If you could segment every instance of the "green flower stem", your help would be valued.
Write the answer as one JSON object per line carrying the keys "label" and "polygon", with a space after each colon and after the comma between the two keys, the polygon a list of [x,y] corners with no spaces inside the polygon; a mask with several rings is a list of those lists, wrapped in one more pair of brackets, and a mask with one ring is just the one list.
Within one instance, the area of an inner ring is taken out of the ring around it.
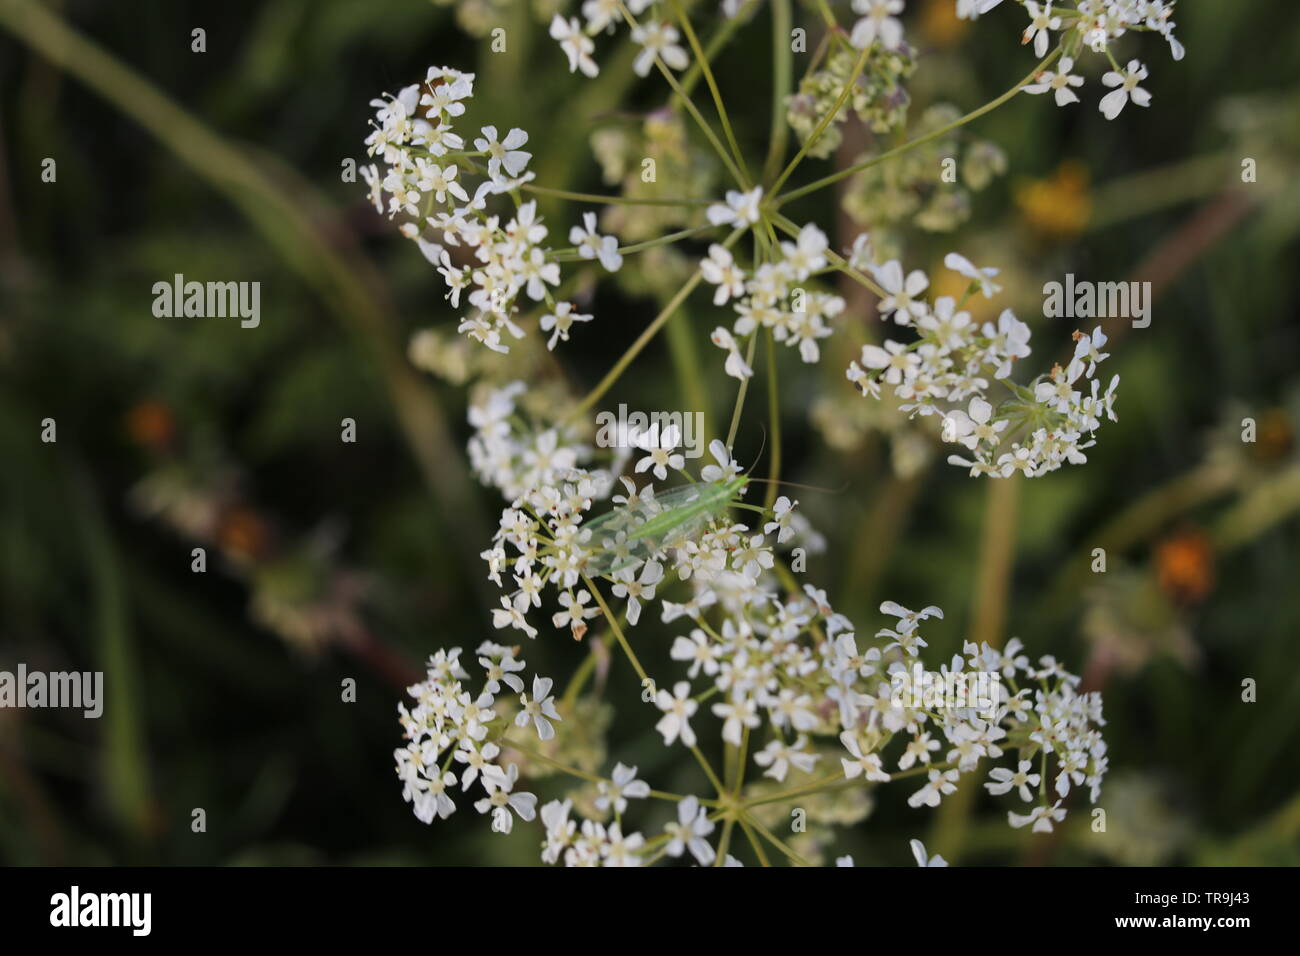
{"label": "green flower stem", "polygon": [[792,76],[792,52],[790,38],[792,23],[792,9],[791,0],[772,0],[773,32],[773,90],[768,154],[763,168],[763,182],[770,183],[775,175],[788,145],[789,125],[786,121],[785,99],[790,91]]}
{"label": "green flower stem", "polygon": [[775,847],[783,853],[792,862],[800,866],[812,866],[809,862],[789,847],[749,813],[742,811],[742,819],[746,820],[752,826]]}
{"label": "green flower stem", "polygon": [[851,94],[853,89],[865,66],[872,47],[867,45],[859,54],[851,73],[834,105],[823,116],[816,127],[797,153],[770,188],[772,193],[777,193],[805,156],[816,143],[835,119]]}
{"label": "green flower stem", "polygon": [[806,784],[796,788],[778,793],[750,799],[743,802],[743,807],[747,809],[772,803],[777,803],[807,795],[820,792],[828,786],[837,784],[844,780],[844,775],[841,770],[812,784]]}
{"label": "green flower stem", "polygon": [[[575,670],[561,700],[561,704],[571,709],[584,688],[594,670],[599,658],[593,643],[593,648]],[[607,632],[597,639],[600,644],[607,648],[614,638],[611,630]]]}
{"label": "green flower stem", "polygon": [[696,331],[691,321],[691,314],[686,311],[678,321],[669,323],[665,330],[666,341],[678,386],[685,397],[690,409],[700,412],[703,416],[702,435],[712,434],[714,409],[704,385],[705,379]]}
{"label": "green flower stem", "polygon": [[[716,229],[715,225],[707,224],[701,226],[685,229],[648,240],[619,248],[619,254],[628,255],[665,245]],[[549,258],[553,261],[561,262],[582,261],[593,261],[584,259],[576,249],[568,248],[554,251]]]}
{"label": "green flower stem", "polygon": [[[690,96],[682,87],[670,69],[656,55],[654,63],[681,103],[691,115],[728,171],[742,189],[747,189],[747,179],[718,139],[711,127],[699,111]],[[639,29],[639,24],[623,2],[619,6],[625,20],[633,29]]]}
{"label": "green flower stem", "polygon": [[764,500],[764,509],[768,511],[772,510],[776,497],[782,462],[779,396],[776,357],[776,341],[770,328],[767,333],[767,350],[768,404],[770,438],[772,446],[768,476],[769,483]]}
{"label": "green flower stem", "polygon": [[[669,319],[675,314],[679,307],[702,280],[702,273],[697,269],[602,379],[582,400],[571,414],[572,418],[589,411],[600,398],[614,385],[625,370]],[[724,248],[730,248],[746,230],[742,227],[735,230],[723,243]]]}
{"label": "green flower stem", "polygon": [[682,207],[687,206],[706,206],[714,201],[709,199],[677,198],[643,198],[585,193],[539,186],[529,183],[520,187],[523,191],[550,197],[600,204],[662,206]]}
{"label": "green flower stem", "polygon": [[736,822],[735,818],[731,817],[727,817],[724,821],[723,831],[720,840],[713,866],[718,867],[724,866],[730,843],[731,836]]}
{"label": "green flower stem", "polygon": [[616,638],[643,684],[648,681],[653,685],[653,683],[640,663],[627,640],[617,618],[610,610],[595,582],[588,575],[583,575],[583,580],[588,589],[593,595],[609,623]]}
{"label": "green flower stem", "polygon": [[838,21],[827,0],[817,0],[818,10],[829,30],[838,30],[839,26]]}
{"label": "green flower stem", "polygon": [[743,176],[744,188],[748,188],[750,180],[744,156],[738,144],[714,75],[694,29],[679,0],[670,0],[690,46],[701,66],[703,76],[709,89],[726,138],[737,164]]}
{"label": "green flower stem", "polygon": [[757,4],[758,0],[745,0],[737,11],[736,15],[721,22],[705,46],[704,56],[693,63],[684,74],[681,82],[683,90],[690,94],[703,76],[703,64],[707,61],[711,61],[718,51],[722,49],[732,36],[742,25],[743,16],[749,9]]}
{"label": "green flower stem", "polygon": [[[729,451],[733,448],[742,412],[746,398],[751,375],[741,381],[733,411],[726,444]],[[752,369],[758,334],[757,328],[750,336],[745,362],[748,367]]]}
{"label": "green flower stem", "polygon": [[1059,46],[1036,65],[1030,73],[1002,95],[956,120],[886,152],[828,175],[808,184],[774,198],[770,202],[775,207],[821,189],[864,170],[896,157],[916,147],[940,137],[995,109],[1012,98],[1039,73],[1051,65],[1062,52]]}
{"label": "green flower stem", "polygon": [[726,796],[727,791],[723,784],[707,759],[700,750],[697,744],[689,749],[704,771],[710,782],[720,797]]}
{"label": "green flower stem", "polygon": [[[586,772],[559,762],[503,734],[499,742],[503,749],[507,747],[522,754],[529,759],[544,763],[557,770],[588,782],[612,784],[612,779]],[[652,789],[648,794],[651,798],[680,803],[686,796]],[[700,800],[701,804],[715,807],[719,805],[717,800]]]}
{"label": "green flower stem", "polygon": [[742,817],[736,820],[745,834],[762,867],[770,867],[771,865],[760,841],[757,839],[746,818]]}

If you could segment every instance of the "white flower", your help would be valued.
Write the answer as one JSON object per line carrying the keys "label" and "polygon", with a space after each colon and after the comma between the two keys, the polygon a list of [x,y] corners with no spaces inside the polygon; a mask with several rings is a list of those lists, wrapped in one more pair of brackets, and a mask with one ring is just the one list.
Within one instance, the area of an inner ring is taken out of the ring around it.
{"label": "white flower", "polygon": [[559,629],[569,625],[576,640],[581,640],[587,630],[585,620],[600,614],[599,608],[586,606],[591,599],[590,593],[585,589],[580,589],[574,597],[573,592],[562,592],[557,599],[563,610],[555,613],[552,619],[553,626]]}
{"label": "white flower", "polygon": [[725,720],[722,735],[723,740],[737,747],[741,745],[743,727],[754,728],[761,724],[753,700],[742,697],[734,697],[729,701],[712,705],[712,713]]}
{"label": "white flower", "polygon": [[884,772],[881,759],[878,754],[872,753],[864,754],[856,732],[846,730],[840,734],[840,741],[855,759],[841,758],[844,775],[849,780],[863,775],[866,780],[885,782],[890,780],[889,774]]}
{"label": "white flower", "polygon": [[644,845],[644,837],[639,833],[633,833],[624,837],[619,823],[615,822],[606,831],[606,840],[601,847],[601,855],[606,867],[638,867],[642,865],[641,858],[637,853]]}
{"label": "white flower", "polygon": [[949,296],[943,296],[935,300],[933,312],[921,317],[918,323],[919,328],[925,330],[940,345],[941,355],[960,349],[965,343],[966,330],[974,331],[970,314],[964,311],[956,311],[956,300]]}
{"label": "white flower", "polygon": [[537,633],[536,629],[529,625],[523,615],[511,602],[507,597],[501,596],[500,601],[502,606],[493,610],[493,626],[499,629],[509,626],[523,631],[531,638],[535,638]]}
{"label": "white flower", "polygon": [[794,537],[795,532],[791,525],[791,521],[795,514],[794,509],[799,503],[782,494],[773,504],[773,520],[764,525],[764,534],[771,534],[776,531],[778,544],[785,543]]}
{"label": "white flower", "polygon": [[757,223],[760,217],[760,209],[763,193],[762,186],[757,186],[748,192],[733,190],[726,191],[725,203],[714,204],[708,207],[706,214],[712,225]]}
{"label": "white flower", "polygon": [[481,129],[482,136],[473,140],[476,149],[488,155],[488,174],[494,180],[500,179],[503,168],[510,178],[521,176],[532,154],[518,149],[528,142],[528,134],[521,129],[512,128],[501,142],[497,140],[497,130],[495,126],[486,126]]}
{"label": "white flower", "polygon": [[1009,308],[1001,312],[996,329],[991,323],[985,323],[982,330],[984,335],[993,340],[992,346],[994,351],[1002,357],[1002,362],[994,373],[996,378],[1005,378],[1010,376],[1015,359],[1028,357],[1032,353],[1029,344],[1031,334],[1028,326],[1019,320]]}
{"label": "white flower", "polygon": [[558,41],[568,58],[570,73],[580,70],[590,79],[598,75],[600,69],[591,57],[595,47],[594,42],[584,34],[576,18],[567,19],[556,13],[550,25],[549,33],[552,38]]}
{"label": "white flower", "polygon": [[975,266],[965,257],[955,252],[950,252],[945,256],[944,263],[947,268],[969,278],[978,285],[986,298],[990,298],[1001,290],[1001,286],[991,280],[999,274],[999,269],[991,267],[979,268]]}
{"label": "white flower", "polygon": [[1099,104],[1100,110],[1109,121],[1117,117],[1129,100],[1141,107],[1149,106],[1151,98],[1150,93],[1138,84],[1148,76],[1146,67],[1134,59],[1129,61],[1126,69],[1123,73],[1109,71],[1103,75],[1102,81],[1105,86],[1118,87],[1103,97]]}
{"label": "white flower", "polygon": [[454,754],[454,759],[459,763],[467,764],[461,775],[460,781],[463,790],[467,790],[481,772],[485,771],[491,763],[500,753],[500,749],[495,743],[488,741],[479,748],[474,746],[471,741],[462,741],[461,747]]}
{"label": "white flower", "polygon": [[567,799],[562,802],[558,800],[552,800],[541,808],[540,816],[546,835],[542,856],[544,862],[553,864],[558,860],[561,854],[577,834],[577,823],[569,819],[573,801]]}
{"label": "white flower", "polygon": [[973,20],[992,9],[1000,4],[1003,0],[957,0],[956,16],[961,19],[969,19]]}
{"label": "white flower", "polygon": [[709,446],[710,454],[714,457],[716,464],[706,465],[701,471],[701,479],[706,482],[728,482],[740,473],[740,464],[733,459],[727,446],[719,439],[714,439]]}
{"label": "white flower", "polygon": [[527,792],[511,793],[518,778],[518,765],[511,763],[505,771],[500,766],[492,765],[485,768],[481,777],[489,795],[475,803],[475,809],[480,813],[492,812],[492,829],[505,835],[511,832],[513,825],[512,809],[523,821],[531,821],[536,815],[536,795]]}
{"label": "white flower", "polygon": [[861,363],[870,369],[887,369],[884,378],[888,384],[899,384],[920,362],[920,357],[906,346],[892,340],[886,340],[884,348],[873,345],[864,345],[861,355]]}
{"label": "white flower", "polygon": [[557,303],[554,313],[548,313],[543,315],[540,320],[540,328],[544,331],[554,330],[547,347],[553,351],[558,341],[569,341],[569,332],[574,322],[589,322],[594,317],[590,314],[582,314],[574,311],[575,307],[572,303],[562,301]]}
{"label": "white flower", "polygon": [[1014,828],[1021,828],[1032,823],[1032,832],[1053,832],[1053,821],[1058,822],[1064,819],[1066,815],[1066,810],[1060,808],[1061,801],[1059,800],[1050,808],[1044,805],[1037,806],[1027,815],[1022,815],[1011,812],[1007,813],[1010,825]]}
{"label": "white flower", "polygon": [[755,535],[748,538],[748,545],[742,541],[737,544],[732,552],[731,566],[753,581],[757,581],[763,569],[774,567],[774,556],[770,548],[763,547],[763,535]]}
{"label": "white flower", "polygon": [[636,464],[635,470],[638,474],[651,468],[656,478],[661,481],[667,479],[667,469],[681,470],[685,464],[685,458],[681,453],[674,454],[673,449],[677,447],[682,434],[676,425],[670,425],[660,430],[656,427],[637,434],[633,437],[633,444],[648,454]]}
{"label": "white flower", "polygon": [[657,57],[667,66],[678,71],[686,69],[689,65],[689,59],[684,49],[675,44],[679,37],[678,31],[670,24],[653,22],[635,27],[631,34],[632,41],[644,48],[633,63],[634,73],[643,77],[648,74]]}
{"label": "white flower", "polygon": [[627,599],[627,622],[634,627],[639,621],[642,600],[651,601],[655,596],[655,587],[663,578],[663,568],[656,560],[649,560],[642,565],[639,580],[636,576],[636,569],[630,566],[619,573],[619,579],[612,589],[614,596]]}
{"label": "white flower", "polygon": [[602,781],[598,784],[598,795],[594,803],[600,811],[608,811],[612,805],[615,812],[621,815],[627,808],[627,798],[643,799],[649,796],[650,788],[647,783],[636,779],[637,767],[628,767],[621,763],[617,763],[612,772],[612,778],[610,782]]}
{"label": "white flower", "polygon": [[827,263],[825,253],[829,244],[825,233],[812,223],[805,225],[800,231],[796,243],[782,242],[781,248],[796,280],[801,281],[824,268]]}
{"label": "white flower", "polygon": [[[485,692],[494,695],[500,692],[502,682],[517,693],[522,691],[524,684],[515,674],[525,669],[525,663],[514,659],[514,651],[509,648],[504,648],[486,641],[479,649],[478,663],[484,668],[486,675]],[[498,653],[502,654],[499,662],[494,662],[493,657]]]}
{"label": "white flower", "polygon": [[688,849],[702,866],[707,866],[714,862],[716,855],[713,846],[703,838],[713,831],[715,825],[707,819],[707,810],[700,805],[697,796],[688,796],[678,803],[678,820],[665,826],[665,832],[672,837],[665,850],[669,856],[680,857]]}
{"label": "white flower", "polygon": [[1030,788],[1038,786],[1041,778],[1039,774],[1031,773],[1032,761],[1023,760],[1018,763],[1018,770],[1014,773],[1006,767],[995,767],[990,772],[990,778],[993,782],[984,784],[991,794],[998,795],[1004,794],[1017,787],[1019,795],[1026,802],[1031,802],[1033,798]]}
{"label": "white flower", "polygon": [[676,740],[680,738],[684,746],[693,747],[696,743],[696,736],[689,723],[689,718],[698,710],[698,703],[690,697],[691,688],[688,682],[682,681],[675,684],[672,695],[665,689],[659,689],[655,699],[655,705],[665,714],[656,725],[656,730],[663,735],[665,745],[670,745]]}
{"label": "white flower", "polygon": [[700,270],[704,280],[718,286],[713,298],[714,304],[720,306],[726,303],[730,297],[740,297],[744,293],[745,272],[735,265],[732,253],[721,245],[715,243],[710,246],[708,257],[701,260]]}
{"label": "white flower", "polygon": [[854,240],[846,258],[849,265],[855,269],[862,270],[869,268],[873,263],[874,253],[869,233],[860,233]]}
{"label": "white flower", "polygon": [[791,746],[778,739],[772,740],[765,748],[754,755],[755,763],[762,767],[768,767],[763,774],[780,782],[785,780],[789,767],[793,766],[801,772],[810,773],[820,755],[806,752],[808,737],[801,735]]}
{"label": "white flower", "polygon": [[868,268],[887,294],[879,303],[878,308],[882,314],[893,314],[896,324],[906,324],[910,316],[917,318],[925,314],[927,308],[924,301],[915,299],[929,286],[928,278],[922,270],[914,270],[905,277],[899,260],[891,260],[882,265],[873,265]]}
{"label": "white flower", "polygon": [[690,637],[677,636],[670,650],[670,656],[673,660],[692,663],[687,675],[694,679],[702,669],[706,675],[712,676],[718,673],[719,667],[718,658],[721,652],[702,629],[697,628],[691,631]]}
{"label": "white flower", "polygon": [[1035,55],[1041,58],[1045,56],[1051,39],[1050,31],[1059,29],[1061,24],[1060,18],[1052,15],[1050,0],[1042,8],[1033,0],[1025,0],[1025,8],[1031,19],[1030,25],[1023,32],[1022,43],[1026,44],[1033,41]]}
{"label": "white flower", "polygon": [[922,805],[933,807],[940,806],[941,796],[954,792],[959,775],[959,771],[955,769],[941,773],[937,770],[931,769],[929,773],[929,782],[919,790],[909,796],[907,802],[913,809]]}
{"label": "white flower", "polygon": [[1097,364],[1109,357],[1109,353],[1103,353],[1099,351],[1108,340],[1099,325],[1091,334],[1075,333],[1076,345],[1074,360],[1088,362],[1086,374],[1089,378],[1093,375]]}
{"label": "white flower", "polygon": [[971,398],[967,411],[955,409],[949,413],[945,421],[951,423],[945,431],[944,439],[961,444],[974,451],[983,441],[994,445],[998,444],[1000,434],[1010,423],[1005,418],[990,422],[993,408],[989,402],[976,396]]}
{"label": "white flower", "polygon": [[1070,74],[1075,61],[1069,57],[1061,57],[1058,71],[1045,70],[1039,73],[1034,84],[1026,85],[1024,91],[1031,94],[1040,94],[1053,91],[1056,104],[1061,107],[1078,101],[1078,97],[1071,88],[1082,86],[1084,81],[1081,76]]}
{"label": "white flower", "polygon": [[920,840],[914,839],[910,841],[910,847],[919,867],[947,867],[948,865],[941,855],[936,854],[932,857],[927,857],[927,852],[923,844]]}
{"label": "white flower", "polygon": [[903,38],[902,23],[894,16],[904,10],[904,0],[853,0],[852,7],[855,13],[866,14],[854,24],[850,41],[855,48],[863,49],[878,40],[884,48],[895,49],[901,44]]}
{"label": "white flower", "polygon": [[723,327],[718,326],[711,335],[711,341],[717,346],[727,351],[728,355],[724,367],[727,375],[741,380],[745,380],[753,375],[752,369],[748,365],[740,354],[738,346],[730,331]]}
{"label": "white flower", "polygon": [[533,692],[531,701],[526,693],[520,693],[521,710],[515,717],[515,727],[525,727],[531,720],[540,739],[544,741],[552,739],[555,734],[554,728],[547,718],[557,720],[563,720],[555,708],[554,697],[550,694],[553,684],[553,680],[534,675]]}
{"label": "white flower", "polygon": [[617,237],[599,235],[596,230],[597,218],[595,213],[588,212],[583,215],[583,227],[574,226],[570,231],[570,239],[577,247],[579,255],[585,259],[598,259],[608,271],[615,272],[622,266],[623,258],[618,249]]}

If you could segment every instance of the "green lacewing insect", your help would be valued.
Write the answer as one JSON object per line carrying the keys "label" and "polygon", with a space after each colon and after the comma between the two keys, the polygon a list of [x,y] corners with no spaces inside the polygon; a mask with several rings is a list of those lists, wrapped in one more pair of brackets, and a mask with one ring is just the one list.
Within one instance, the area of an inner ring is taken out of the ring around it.
{"label": "green lacewing insect", "polygon": [[583,525],[591,534],[586,546],[594,552],[587,562],[588,573],[599,575],[610,574],[641,563],[666,546],[689,538],[710,520],[721,515],[738,502],[750,480],[748,475],[739,474],[726,481],[692,483],[631,506],[620,507]]}

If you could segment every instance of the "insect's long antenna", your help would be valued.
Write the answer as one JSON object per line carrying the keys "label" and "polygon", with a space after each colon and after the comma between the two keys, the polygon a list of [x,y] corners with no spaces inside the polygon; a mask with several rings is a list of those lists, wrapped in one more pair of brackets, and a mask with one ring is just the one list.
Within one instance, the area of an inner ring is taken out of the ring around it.
{"label": "insect's long antenna", "polygon": [[765,448],[766,440],[766,429],[760,426],[762,433],[762,439],[759,450],[753,463],[746,471],[746,474],[750,473],[759,461]]}
{"label": "insect's long antenna", "polygon": [[780,479],[776,480],[760,478],[750,477],[746,480],[753,482],[790,486],[789,487],[834,494],[842,493],[850,487],[849,481],[838,489],[834,489],[821,486],[817,486]]}

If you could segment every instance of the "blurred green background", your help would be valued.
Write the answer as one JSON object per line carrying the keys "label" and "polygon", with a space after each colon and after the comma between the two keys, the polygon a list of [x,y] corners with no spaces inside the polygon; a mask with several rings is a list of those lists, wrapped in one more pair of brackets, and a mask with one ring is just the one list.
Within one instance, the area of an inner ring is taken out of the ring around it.
{"label": "blurred green background", "polygon": [[[11,863],[532,863],[538,858],[530,836],[501,839],[470,808],[427,828],[403,805],[390,754],[400,740],[394,707],[425,656],[442,645],[473,647],[493,634],[482,561],[501,502],[473,482],[464,461],[466,387],[412,366],[406,342],[420,328],[455,329],[437,274],[340,173],[347,158],[362,162],[371,98],[420,79],[429,63],[478,71],[473,122],[527,128],[540,184],[608,193],[589,141],[593,130],[664,105],[662,81],[632,82],[625,45],[602,45],[600,80],[570,76],[544,25],[555,3],[299,0],[39,4],[0,0],[0,666],[105,671],[107,708],[98,722],[71,712],[0,710],[0,861]],[[785,475],[842,492],[798,494],[828,545],[807,572],[864,631],[875,631],[881,599],[943,606],[948,618],[926,632],[939,661],[967,640],[1021,638],[1032,654],[1053,654],[1104,694],[1111,768],[1102,797],[1108,832],[1093,834],[1083,811],[1047,840],[1009,829],[1003,808],[967,784],[935,814],[909,811],[902,792],[882,792],[871,816],[828,848],[866,863],[910,864],[905,841],[916,835],[954,863],[1227,864],[1300,862],[1300,378],[1296,267],[1300,214],[1300,7],[1288,1],[1182,2],[1177,31],[1189,54],[1176,64],[1159,38],[1131,38],[1125,52],[1149,64],[1152,108],[1102,120],[1095,71],[1076,108],[1022,95],[965,131],[1002,149],[1007,167],[948,221],[866,222],[896,235],[909,267],[934,268],[949,249],[1003,269],[1004,298],[1034,330],[1036,372],[1068,349],[1070,324],[1041,317],[1041,283],[1065,276],[1151,281],[1157,297],[1149,330],[1108,323],[1120,421],[1104,427],[1089,462],[1030,482],[978,482],[938,459],[932,435],[855,397],[842,372],[862,335],[850,328],[829,341],[821,365],[782,364]],[[911,86],[913,123],[937,102],[968,110],[1009,89],[1034,63],[1010,4],[972,25],[954,20],[951,0],[912,0],[905,23],[921,57]],[[721,316],[698,295],[605,400],[672,409],[692,386],[717,421],[734,395],[706,338]],[[761,156],[770,112],[770,15],[763,7],[715,63],[742,144]],[[597,295],[597,322],[560,354],[570,382],[589,388],[655,313],[658,289],[610,285]],[[151,286],[173,277],[262,282],[262,324],[154,318]],[[699,787],[694,766],[667,766],[635,714],[611,726],[609,752],[666,789]],[[842,249],[861,228],[821,193],[790,212],[827,228]],[[556,638],[527,647],[529,663],[563,681],[586,649]],[[852,125],[837,155],[804,165],[797,184],[879,146]],[[668,631],[640,629],[646,664],[667,673]],[[581,210],[542,202],[557,242]],[[616,661],[606,693],[615,704],[637,691]],[[850,324],[875,321],[860,290],[848,289]],[[747,422],[736,456],[750,462],[764,436]],[[507,26],[507,52],[490,54],[484,29]],[[819,19],[796,4],[797,21],[816,39]],[[208,572],[191,573],[191,548],[207,548]],[[358,443],[339,442],[342,418],[357,421]],[[42,419],[57,420],[57,444],[41,442]],[[1091,572],[1093,548],[1107,548],[1107,572]],[[192,809],[207,811],[207,833],[191,832]],[[1241,183],[1242,159],[1256,160],[1257,182]],[[706,37],[714,26],[708,3],[695,6]],[[206,53],[191,52],[192,29],[206,30]],[[1245,679],[1258,681],[1258,702],[1241,702]],[[344,679],[357,680],[356,703],[341,700]],[[1241,441],[1244,417],[1256,422],[1256,442]],[[44,159],[56,160],[56,182],[41,181]]]}

